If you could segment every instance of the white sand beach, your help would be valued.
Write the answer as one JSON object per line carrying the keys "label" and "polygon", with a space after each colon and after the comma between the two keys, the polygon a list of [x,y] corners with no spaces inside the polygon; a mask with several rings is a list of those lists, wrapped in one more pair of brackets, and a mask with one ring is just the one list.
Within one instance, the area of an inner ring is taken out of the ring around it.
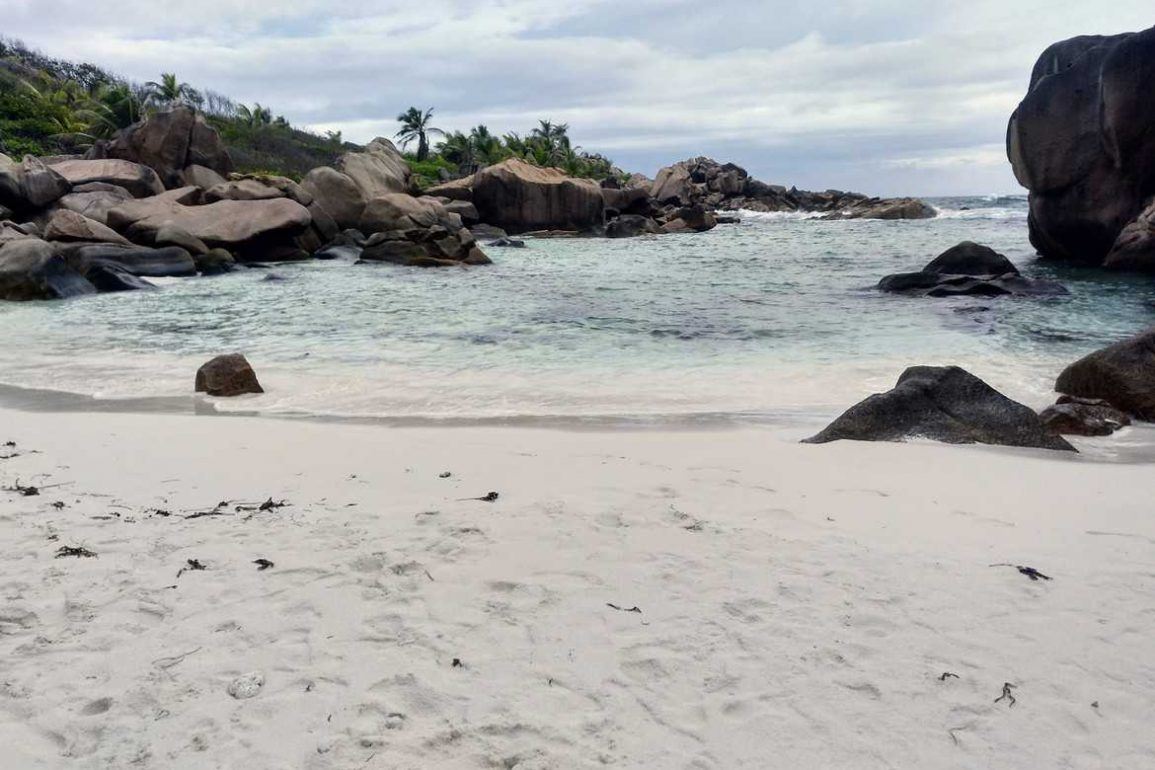
{"label": "white sand beach", "polygon": [[[674,432],[589,432],[512,428],[395,428],[253,418],[1,412],[1,481],[41,487],[39,496],[0,492],[0,767],[37,768],[856,768],[1155,768],[1155,602],[1155,480],[1149,467],[1035,452],[913,444],[797,445],[798,433],[767,428]],[[265,684],[251,699],[232,698],[230,683],[258,671]],[[1036,580],[998,562],[1032,567],[1054,580]],[[270,498],[288,505],[263,511],[235,510]],[[61,547],[87,548],[96,556],[55,558]],[[495,491],[496,502],[467,500]]]}

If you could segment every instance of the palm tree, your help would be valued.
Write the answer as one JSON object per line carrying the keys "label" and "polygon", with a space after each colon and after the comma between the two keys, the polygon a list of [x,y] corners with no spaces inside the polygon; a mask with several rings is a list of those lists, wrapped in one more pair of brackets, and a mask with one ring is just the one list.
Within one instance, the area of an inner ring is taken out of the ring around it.
{"label": "palm tree", "polygon": [[557,165],[564,162],[570,147],[570,140],[568,136],[568,124],[561,123],[555,124],[548,120],[539,120],[539,126],[531,131],[531,138],[535,139],[544,153],[534,153],[543,165]]}
{"label": "palm tree", "polygon": [[492,164],[501,160],[506,154],[500,138],[490,133],[486,125],[479,125],[471,130],[469,141],[472,146],[474,157],[478,163],[487,164]]}
{"label": "palm tree", "polygon": [[431,136],[444,135],[443,131],[430,125],[434,109],[430,108],[423,112],[415,107],[410,107],[407,111],[397,116],[397,121],[402,124],[401,130],[397,132],[396,136],[404,147],[417,139],[418,145],[416,160],[420,162],[426,160],[429,154],[429,143],[427,139]]}
{"label": "palm tree", "polygon": [[445,135],[444,140],[438,145],[438,150],[442,158],[455,165],[463,172],[470,172],[475,165],[474,145],[470,137],[459,131],[455,131]]}
{"label": "palm tree", "polygon": [[174,73],[162,73],[160,82],[150,81],[144,84],[148,94],[148,102],[160,106],[170,107],[183,104],[194,105],[203,101],[201,95],[193,88],[189,84],[179,81]]}
{"label": "palm tree", "polygon": [[271,110],[256,102],[251,108],[246,105],[238,105],[236,109],[237,119],[243,124],[249,127],[258,129],[270,125],[274,122]]}

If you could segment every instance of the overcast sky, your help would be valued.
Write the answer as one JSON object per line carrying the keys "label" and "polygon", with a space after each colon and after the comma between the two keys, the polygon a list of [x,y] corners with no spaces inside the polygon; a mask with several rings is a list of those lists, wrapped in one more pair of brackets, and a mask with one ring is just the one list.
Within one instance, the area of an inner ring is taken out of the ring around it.
{"label": "overcast sky", "polygon": [[977,194],[1018,191],[1002,150],[1006,121],[1025,88],[1031,67],[1046,44],[1074,35],[1138,30],[1155,24],[1153,0],[1113,0],[1097,3],[1048,0],[834,0],[814,4],[760,0],[341,0],[0,0],[1,34],[18,38],[52,56],[91,61],[140,81],[174,70],[181,79],[249,103],[259,100],[299,125],[340,130],[354,142],[396,132],[395,115],[408,106],[435,107],[438,127],[458,130],[483,122],[496,132],[528,131],[540,117],[569,123],[576,143],[611,156],[623,168],[651,173],[671,161],[702,154],[739,163],[765,181],[815,189],[834,187],[878,194]]}

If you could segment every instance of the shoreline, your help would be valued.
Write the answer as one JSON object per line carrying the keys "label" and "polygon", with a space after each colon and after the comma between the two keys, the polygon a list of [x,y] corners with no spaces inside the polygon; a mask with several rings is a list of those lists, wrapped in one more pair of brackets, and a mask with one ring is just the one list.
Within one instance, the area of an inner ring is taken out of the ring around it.
{"label": "shoreline", "polygon": [[[20,768],[237,766],[322,768],[479,767],[893,767],[1147,766],[1155,759],[1155,742],[1146,730],[1155,673],[1145,661],[1155,617],[1148,609],[1155,524],[1148,510],[1155,483],[1145,466],[1081,461],[1062,453],[920,443],[800,445],[763,426],[719,431],[589,432],[480,427],[443,430],[259,419],[205,420],[192,415],[0,412],[0,440],[16,442],[0,465],[2,486],[37,485],[37,497],[1,491],[0,652],[8,662],[0,703],[0,731]],[[254,699],[237,700],[225,692],[234,678],[260,671],[266,683]],[[1000,563],[1030,565],[1054,580],[1033,581]],[[1005,682],[1013,683],[1017,706],[994,702]],[[89,549],[93,558],[54,557],[60,547]],[[268,498],[284,508],[250,510]],[[471,499],[500,492],[493,504]]]}
{"label": "shoreline", "polygon": [[[364,416],[246,410],[242,407],[245,398],[213,399],[201,395],[106,399],[71,392],[14,386],[0,383],[0,415],[11,412],[33,415],[106,415],[151,416],[161,419],[197,417],[390,430],[466,431],[470,430],[533,431],[585,434],[703,434],[761,430],[782,444],[797,443],[823,429],[847,407],[834,407],[824,410],[806,407],[760,412],[712,412],[628,415],[518,415],[483,417]],[[1105,437],[1066,436],[1080,452],[1072,455],[1044,450],[1022,450],[1004,446],[977,444],[952,445],[919,439],[905,442],[848,442],[872,445],[895,443],[1002,454],[1036,456],[1044,459],[1117,465],[1155,464],[1155,424],[1139,422]]]}

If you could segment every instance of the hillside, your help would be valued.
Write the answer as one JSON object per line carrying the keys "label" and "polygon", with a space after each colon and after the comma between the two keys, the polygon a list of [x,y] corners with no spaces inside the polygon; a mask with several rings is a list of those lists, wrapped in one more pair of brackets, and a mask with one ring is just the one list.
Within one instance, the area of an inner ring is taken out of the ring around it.
{"label": "hillside", "polygon": [[200,90],[166,73],[155,83],[139,84],[92,64],[68,62],[44,56],[16,41],[0,39],[0,151],[11,156],[81,153],[152,112],[185,103],[198,109],[222,134],[239,172],[271,172],[297,179],[314,167],[331,164],[340,153],[356,146],[343,141],[339,133],[322,136],[294,127],[259,104],[247,107],[212,91]]}
{"label": "hillside", "polygon": [[[157,82],[137,83],[93,64],[72,62],[44,56],[17,41],[0,38],[0,151],[11,156],[83,153],[96,142],[108,138],[149,114],[180,104],[195,107],[221,133],[238,171],[271,173],[297,179],[315,167],[331,165],[338,155],[358,146],[345,142],[339,132],[322,136],[297,127],[260,104],[248,106],[212,91],[199,89],[166,72]],[[586,152],[571,142],[567,125],[544,120],[524,137],[514,132],[497,135],[481,124],[465,132],[445,132],[432,125],[433,111],[411,108],[397,117],[402,125],[402,145],[414,144],[417,152],[405,154],[419,188],[469,174],[481,167],[514,157],[539,166],[555,166],[576,177],[600,179],[610,176],[625,176],[603,155]]]}

